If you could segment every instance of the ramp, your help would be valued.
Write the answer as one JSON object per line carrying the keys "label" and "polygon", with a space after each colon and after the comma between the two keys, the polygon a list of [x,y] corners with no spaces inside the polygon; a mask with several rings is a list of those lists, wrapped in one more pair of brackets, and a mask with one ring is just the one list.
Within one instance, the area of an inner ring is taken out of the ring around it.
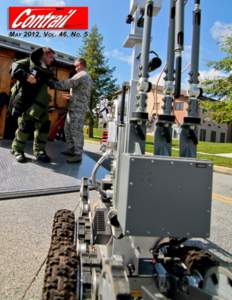
{"label": "ramp", "polygon": [[[0,141],[0,200],[7,199],[11,199],[20,197],[44,195],[48,194],[61,193],[79,191],[80,187],[80,180],[84,175],[89,177],[97,159],[99,158],[99,154],[88,152],[90,151],[84,153],[82,162],[79,164],[66,164],[66,157],[61,154],[65,147],[64,143],[56,141],[48,143],[47,151],[48,155],[52,158],[52,162],[50,164],[38,163],[32,155],[32,143],[29,142],[25,152],[30,161],[24,164],[17,163],[14,157],[10,152],[10,141]],[[100,168],[98,175],[99,179],[103,177],[107,172],[105,168]]]}

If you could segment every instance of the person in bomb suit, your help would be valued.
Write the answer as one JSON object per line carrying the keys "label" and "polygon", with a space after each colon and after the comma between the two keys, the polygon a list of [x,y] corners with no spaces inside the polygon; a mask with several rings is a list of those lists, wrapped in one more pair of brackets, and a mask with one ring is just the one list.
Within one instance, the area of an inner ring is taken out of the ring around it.
{"label": "person in bomb suit", "polygon": [[79,163],[82,159],[83,147],[84,143],[83,130],[85,113],[88,109],[90,98],[91,96],[92,80],[90,76],[86,70],[87,66],[86,61],[82,58],[80,58],[75,60],[74,64],[76,73],[72,78],[62,81],[51,81],[48,87],[60,90],[68,90],[71,92],[65,98],[69,101],[68,108],[66,117],[64,130],[67,146],[67,150],[61,153],[70,157],[67,160],[68,163]]}
{"label": "person in bomb suit", "polygon": [[46,152],[46,144],[48,139],[48,135],[50,127],[50,123],[48,113],[48,105],[49,101],[48,88],[48,82],[54,77],[51,69],[51,65],[54,61],[55,52],[49,48],[39,48],[32,52],[30,57],[26,59],[20,60],[12,64],[11,74],[12,78],[16,80],[16,82],[11,90],[10,108],[11,108],[12,115],[18,117],[18,128],[15,134],[15,139],[13,140],[11,152],[15,155],[17,161],[22,163],[27,161],[24,152],[25,145],[31,134],[34,133],[33,153],[38,161],[46,162],[50,162],[50,159]]}

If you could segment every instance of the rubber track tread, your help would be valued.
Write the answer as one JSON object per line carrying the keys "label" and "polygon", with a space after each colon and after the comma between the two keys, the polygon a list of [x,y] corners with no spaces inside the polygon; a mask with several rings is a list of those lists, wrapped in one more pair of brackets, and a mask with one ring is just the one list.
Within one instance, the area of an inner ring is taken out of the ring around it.
{"label": "rubber track tread", "polygon": [[75,225],[75,216],[73,212],[68,210],[63,209],[56,212],[53,222],[51,244],[48,254],[46,266],[45,271],[43,291],[42,296],[42,300],[76,300],[77,272],[78,264],[78,260],[76,250],[74,243]]}
{"label": "rubber track tread", "polygon": [[68,241],[72,243],[74,242],[75,224],[75,216],[73,212],[68,210],[63,209],[58,211],[57,211],[54,217],[53,226],[52,231],[51,244],[56,244],[57,242]]}
{"label": "rubber track tread", "polygon": [[45,272],[43,292],[42,300],[76,300],[77,271],[78,261],[76,250],[74,245],[73,245],[68,242],[61,242],[56,245],[52,245],[49,251],[47,263]]}

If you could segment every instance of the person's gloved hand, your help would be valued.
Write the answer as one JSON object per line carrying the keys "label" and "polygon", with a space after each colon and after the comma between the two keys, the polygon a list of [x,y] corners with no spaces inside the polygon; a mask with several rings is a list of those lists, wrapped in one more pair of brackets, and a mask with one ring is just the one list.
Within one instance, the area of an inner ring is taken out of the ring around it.
{"label": "person's gloved hand", "polygon": [[47,84],[49,88],[52,88],[50,89],[54,88],[54,84],[52,80],[49,80]]}
{"label": "person's gloved hand", "polygon": [[36,84],[37,83],[37,79],[32,75],[29,75],[26,80],[28,83],[32,84]]}

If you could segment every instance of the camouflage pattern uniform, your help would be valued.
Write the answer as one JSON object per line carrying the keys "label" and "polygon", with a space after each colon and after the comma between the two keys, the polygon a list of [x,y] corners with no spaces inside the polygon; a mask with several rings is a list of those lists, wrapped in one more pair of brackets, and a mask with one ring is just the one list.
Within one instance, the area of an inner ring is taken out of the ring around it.
{"label": "camouflage pattern uniform", "polygon": [[[48,113],[48,107],[49,99],[47,82],[53,77],[52,71],[48,68],[37,65],[31,58],[16,61],[12,69],[12,77],[17,80],[11,91],[11,102],[10,106],[11,110],[17,113],[18,119],[18,128],[15,134],[15,138],[12,144],[12,149],[13,153],[23,153],[24,151],[25,145],[31,134],[34,132],[34,142],[33,151],[35,155],[45,151],[46,141],[47,143],[50,124]],[[32,71],[36,72],[37,83],[33,85],[26,82],[27,76],[32,73]]]}
{"label": "camouflage pattern uniform", "polygon": [[76,155],[82,155],[84,142],[83,133],[84,120],[85,112],[87,111],[90,99],[91,91],[92,81],[90,77],[86,71],[81,71],[76,74],[70,79],[62,81],[53,82],[49,86],[56,89],[61,90],[70,90],[70,99],[64,128],[67,145],[68,149]]}

